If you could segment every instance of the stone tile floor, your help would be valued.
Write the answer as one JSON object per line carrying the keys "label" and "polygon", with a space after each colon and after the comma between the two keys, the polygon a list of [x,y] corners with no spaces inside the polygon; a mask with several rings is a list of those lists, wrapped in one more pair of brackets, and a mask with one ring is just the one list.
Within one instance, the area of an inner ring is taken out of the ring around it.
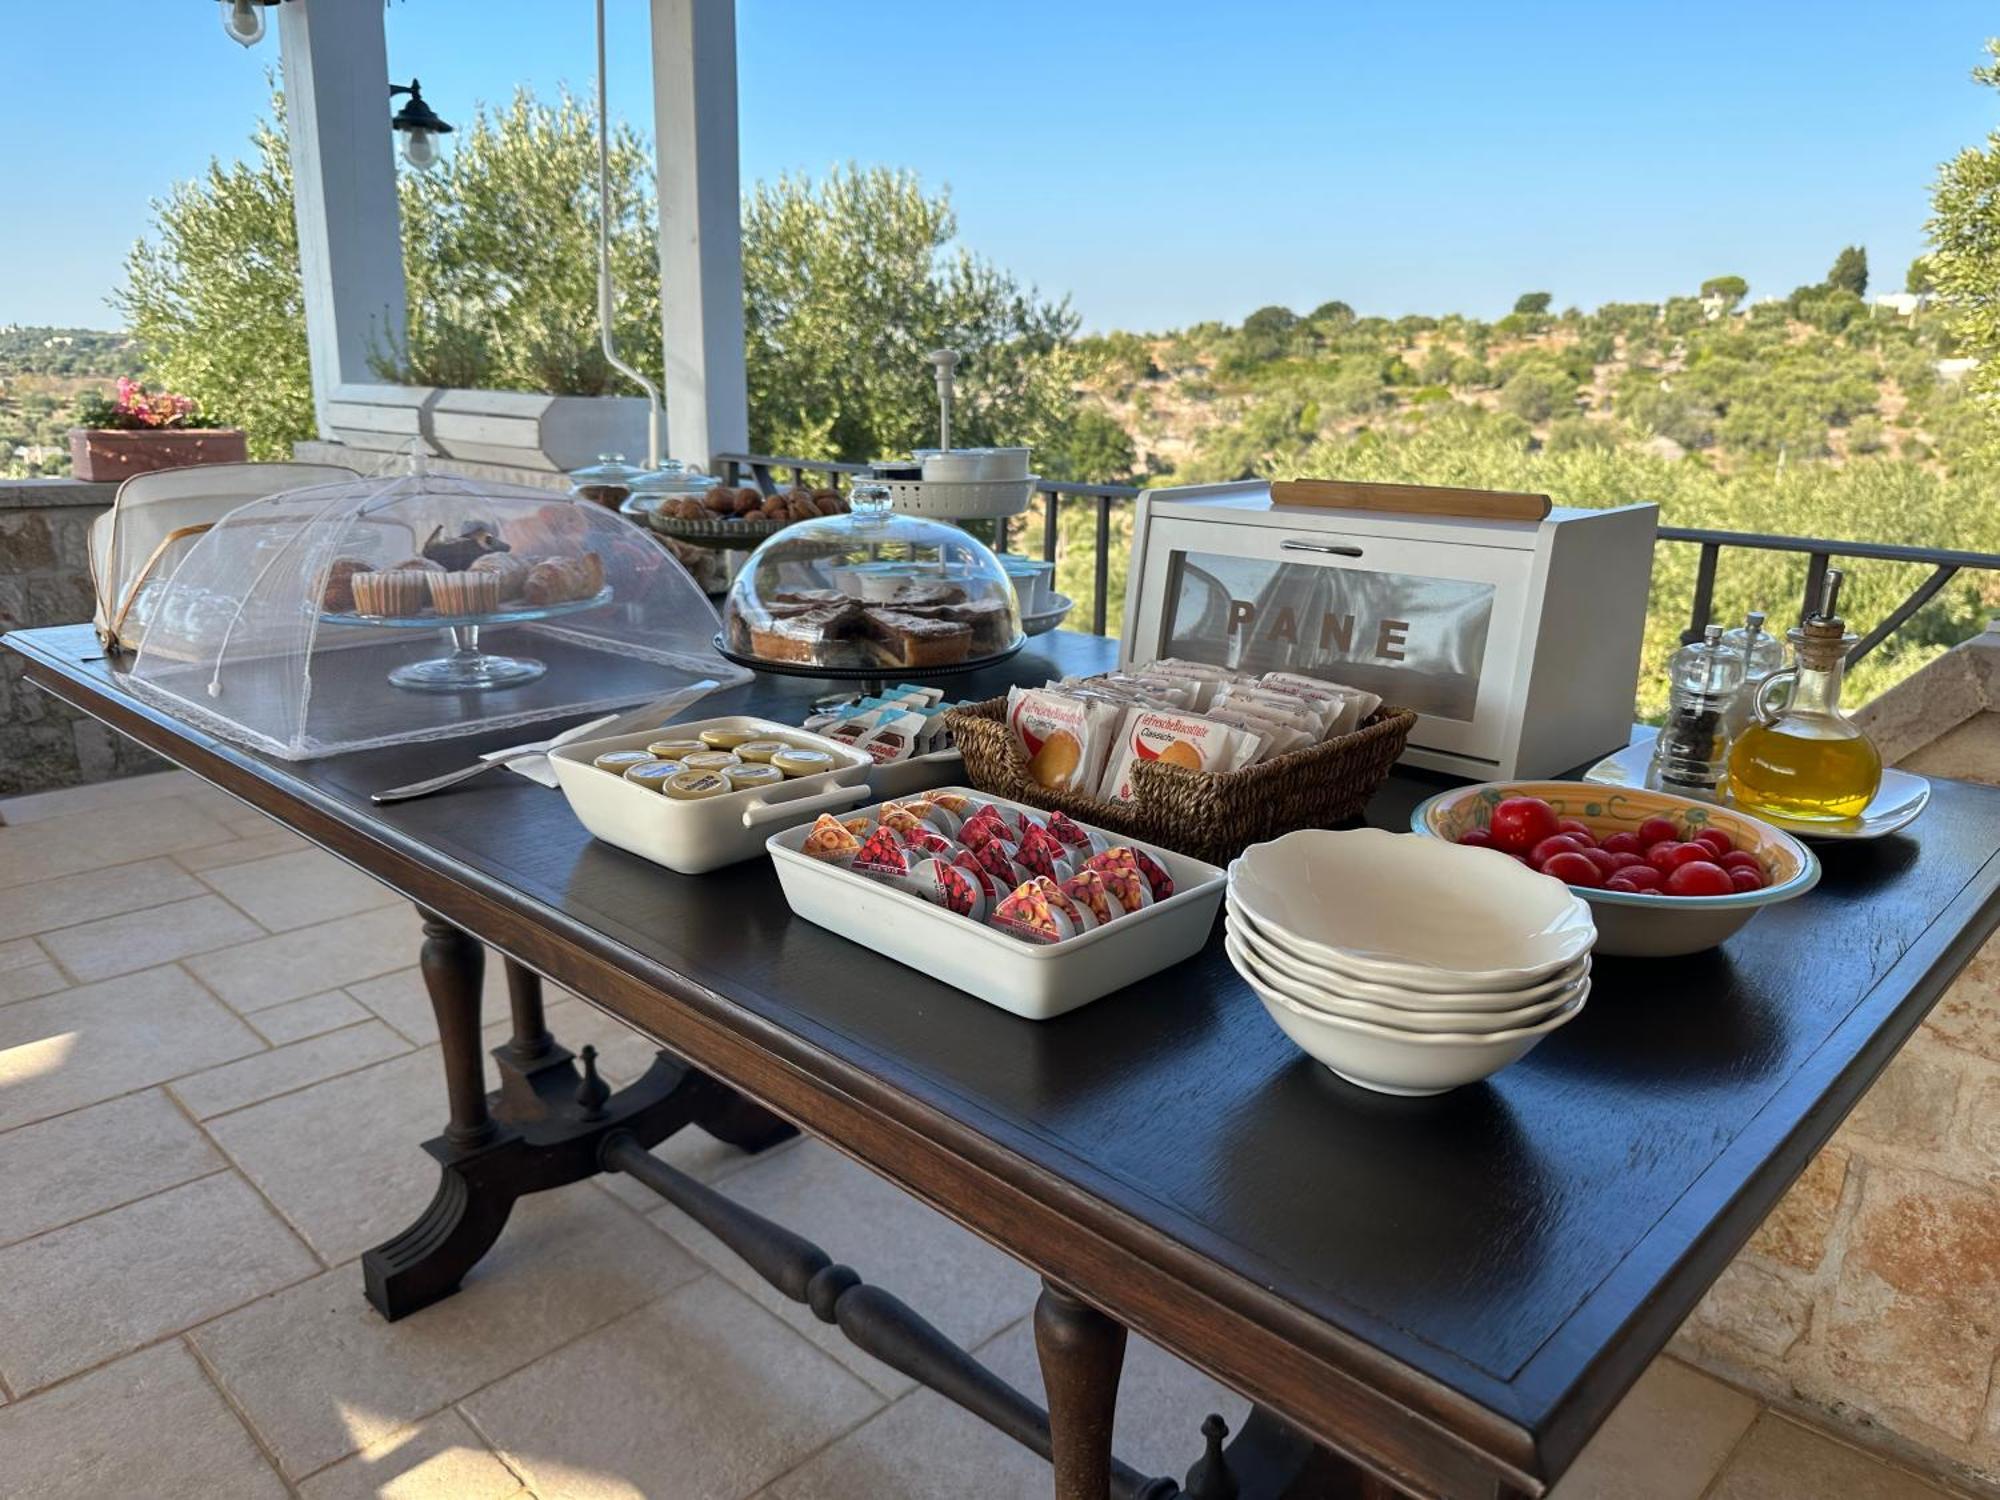
{"label": "stone tile floor", "polygon": [[[416,970],[417,918],[390,893],[193,778],[174,773],[0,802],[0,1182],[0,1500],[229,1500],[240,1497],[544,1500],[879,1500],[1048,1494],[1046,1466],[856,1350],[769,1289],[691,1222],[625,1182],[590,1182],[523,1203],[501,1243],[456,1297],[392,1327],[362,1302],[357,1256],[411,1219],[429,1198],[433,1167],[418,1146],[442,1121],[435,1031]],[[925,1312],[1019,1386],[1040,1395],[1028,1314],[1036,1280],[1023,1268],[824,1146],[795,1141],[753,1160],[693,1132],[664,1148],[673,1161],[804,1232]],[[1922,1500],[1944,1492],[1665,1357],[1644,1377],[1556,1493],[1559,1500]],[[1243,1402],[1160,1350],[1134,1345],[1122,1384],[1118,1451],[1146,1472],[1179,1473],[1196,1455],[1202,1413],[1242,1417]],[[635,1076],[650,1054],[643,1040],[576,998],[552,995],[551,1026],[572,1046],[595,1041],[614,1082]]]}

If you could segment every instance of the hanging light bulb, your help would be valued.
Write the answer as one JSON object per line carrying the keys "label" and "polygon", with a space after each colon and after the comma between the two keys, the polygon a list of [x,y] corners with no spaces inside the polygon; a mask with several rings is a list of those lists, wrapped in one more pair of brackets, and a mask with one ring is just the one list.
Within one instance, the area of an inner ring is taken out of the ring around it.
{"label": "hanging light bulb", "polygon": [[228,36],[246,48],[257,44],[265,34],[264,0],[220,0],[219,8],[223,29]]}
{"label": "hanging light bulb", "polygon": [[410,165],[420,170],[428,170],[438,158],[437,137],[452,132],[453,127],[436,115],[422,98],[419,81],[414,78],[409,86],[391,86],[389,92],[392,98],[407,94],[408,100],[392,118],[392,129],[403,136],[403,154]]}
{"label": "hanging light bulb", "polygon": [[438,154],[435,139],[430,131],[420,127],[411,129],[404,134],[403,153],[409,164],[421,170],[428,170],[435,162]]}

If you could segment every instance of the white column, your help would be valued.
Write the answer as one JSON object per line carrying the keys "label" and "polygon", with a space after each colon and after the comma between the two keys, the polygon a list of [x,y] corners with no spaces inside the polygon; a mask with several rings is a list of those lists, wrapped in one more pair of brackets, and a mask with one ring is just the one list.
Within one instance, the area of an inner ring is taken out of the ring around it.
{"label": "white column", "polygon": [[652,0],[653,77],[657,158],[667,443],[672,457],[706,465],[716,452],[745,451],[748,441],[743,320],[734,0]]}
{"label": "white column", "polygon": [[320,436],[332,437],[328,406],[335,386],[376,381],[369,364],[370,352],[391,350],[403,335],[406,308],[382,5],[369,0],[294,0],[277,6],[302,284],[314,397]]}

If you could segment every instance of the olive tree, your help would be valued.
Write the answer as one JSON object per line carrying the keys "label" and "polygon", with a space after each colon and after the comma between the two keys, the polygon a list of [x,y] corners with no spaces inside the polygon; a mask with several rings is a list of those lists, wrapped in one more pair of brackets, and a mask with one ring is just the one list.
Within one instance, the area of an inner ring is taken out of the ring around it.
{"label": "olive tree", "polygon": [[[1069,437],[1081,364],[1072,344],[1078,320],[1065,301],[1049,301],[955,244],[951,205],[906,173],[848,168],[817,182],[788,178],[751,188],[743,207],[746,348],[753,442],[760,450],[820,458],[871,458],[934,437],[935,391],[922,355],[944,345],[962,351],[958,433],[968,442],[1032,442],[1059,456]],[[593,110],[567,93],[546,104],[523,90],[504,109],[479,109],[431,173],[403,172],[399,184],[408,304],[406,333],[373,351],[380,378],[417,384],[593,395],[631,390],[599,352],[596,285],[597,201]],[[256,126],[247,158],[176,186],[153,206],[153,232],[129,253],[126,285],[113,299],[145,353],[150,380],[195,397],[205,413],[245,426],[257,457],[281,457],[314,427],[283,99],[274,97],[270,118]],[[656,206],[650,151],[632,130],[617,129],[610,150],[616,333],[621,354],[657,381],[662,367]]]}

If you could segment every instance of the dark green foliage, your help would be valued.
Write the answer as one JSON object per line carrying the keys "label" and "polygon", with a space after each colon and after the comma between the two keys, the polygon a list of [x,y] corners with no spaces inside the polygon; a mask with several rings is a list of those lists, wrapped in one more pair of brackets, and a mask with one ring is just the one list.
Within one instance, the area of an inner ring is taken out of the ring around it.
{"label": "dark green foliage", "polygon": [[1857,298],[1865,297],[1868,283],[1868,269],[1866,252],[1863,247],[1850,245],[1843,248],[1836,257],[1826,277],[1826,285],[1830,288],[1849,292]]}
{"label": "dark green foliage", "polygon": [[1517,298],[1513,308],[1514,313],[1529,316],[1541,316],[1547,314],[1552,303],[1552,294],[1545,291],[1523,293]]}

